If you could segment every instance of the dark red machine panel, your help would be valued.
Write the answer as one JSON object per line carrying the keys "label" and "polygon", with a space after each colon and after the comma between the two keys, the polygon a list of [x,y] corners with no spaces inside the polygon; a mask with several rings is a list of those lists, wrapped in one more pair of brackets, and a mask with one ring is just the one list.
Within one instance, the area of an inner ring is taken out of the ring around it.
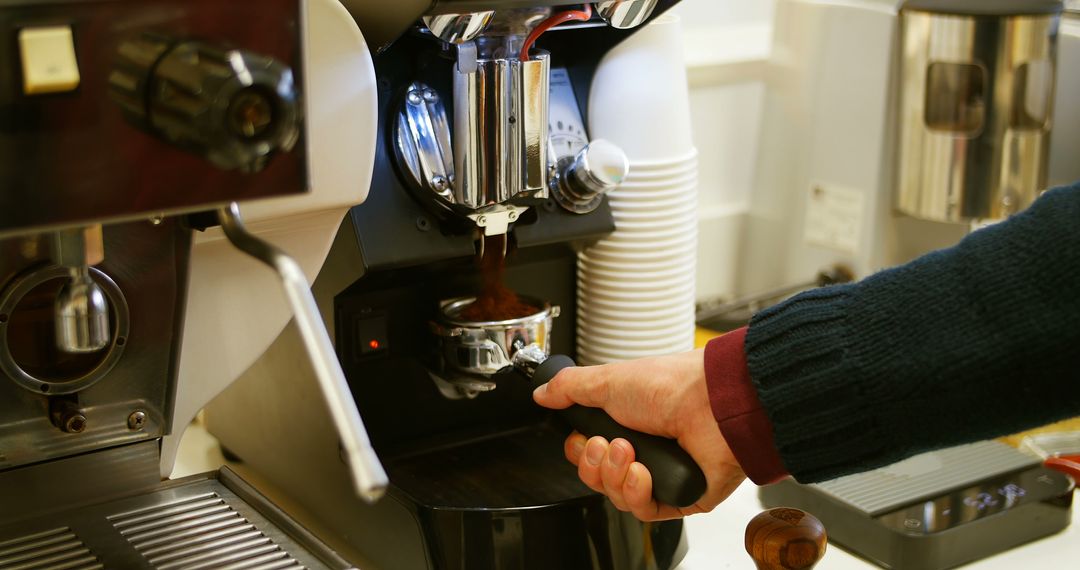
{"label": "dark red machine panel", "polygon": [[[0,0],[0,235],[82,223],[204,209],[232,201],[300,193],[307,190],[305,145],[300,135],[302,70],[300,0],[89,0],[76,1]],[[70,26],[81,80],[75,90],[34,95],[25,93],[21,30]],[[288,113],[258,98],[276,94],[256,86],[236,103],[206,101],[206,110],[190,111],[196,119],[188,121],[160,109],[190,109],[209,87],[231,85],[230,97],[243,90],[247,75],[217,61],[235,62],[239,53],[249,54],[248,66],[291,76]],[[291,139],[270,150],[256,168],[239,168],[223,163],[212,146],[236,144],[226,133],[202,133],[198,130],[250,131],[252,145],[268,147],[283,141],[259,141],[260,129],[285,115],[291,123]],[[150,75],[141,78],[135,102],[152,110],[141,120],[121,103],[115,89],[132,78],[130,46],[144,46],[136,58],[144,58]],[[171,53],[170,81],[156,81],[153,75],[159,65],[166,67],[166,53]],[[215,125],[223,112],[256,126]],[[164,52],[152,50],[155,41]]]}

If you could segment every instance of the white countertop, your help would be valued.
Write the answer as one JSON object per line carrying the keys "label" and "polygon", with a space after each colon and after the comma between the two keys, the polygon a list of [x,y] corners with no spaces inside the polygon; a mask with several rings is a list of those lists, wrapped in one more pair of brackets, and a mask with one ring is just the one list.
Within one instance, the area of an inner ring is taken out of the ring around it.
{"label": "white countertop", "polygon": [[[690,517],[686,521],[690,551],[677,570],[754,570],[754,564],[745,553],[743,539],[746,524],[763,509],[757,499],[756,487],[747,482],[712,513]],[[1080,509],[1074,508],[1072,525],[1062,533],[966,566],[964,570],[1005,570],[1055,568],[1066,567],[1068,561],[1080,560]],[[224,462],[215,439],[199,425],[194,424],[187,431],[182,440],[173,477],[175,478],[218,469]],[[830,544],[823,560],[817,567],[825,570],[861,570],[879,568]]]}

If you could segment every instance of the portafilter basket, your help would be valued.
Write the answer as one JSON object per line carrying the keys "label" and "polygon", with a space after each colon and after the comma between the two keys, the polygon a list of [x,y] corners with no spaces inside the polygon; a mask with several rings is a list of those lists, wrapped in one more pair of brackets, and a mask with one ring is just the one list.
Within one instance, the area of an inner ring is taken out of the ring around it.
{"label": "portafilter basket", "polygon": [[513,367],[512,357],[519,348],[534,345],[546,354],[550,355],[550,335],[554,319],[559,316],[561,309],[545,301],[522,296],[521,301],[540,309],[531,315],[513,319],[493,321],[468,321],[461,317],[462,312],[477,300],[474,296],[445,300],[440,305],[439,320],[431,327],[441,342],[441,349],[446,368],[459,373],[487,378]]}

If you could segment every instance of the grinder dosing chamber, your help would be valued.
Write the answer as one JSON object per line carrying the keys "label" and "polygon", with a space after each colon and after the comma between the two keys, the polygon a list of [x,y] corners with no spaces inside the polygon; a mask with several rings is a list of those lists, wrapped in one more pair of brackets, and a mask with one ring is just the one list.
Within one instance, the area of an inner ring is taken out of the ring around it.
{"label": "grinder dosing chamber", "polygon": [[897,210],[917,218],[943,222],[975,222],[1001,220],[1028,207],[1046,185],[1054,91],[1058,28],[1062,6],[1058,0],[1018,0],[985,3],[957,0],[909,0],[902,8],[902,90],[899,122],[900,136]]}
{"label": "grinder dosing chamber", "polygon": [[536,10],[521,10],[490,23],[492,31],[483,36],[457,31],[444,29],[429,20],[430,31],[454,46],[452,119],[448,114],[443,98],[435,88],[417,81],[407,91],[395,125],[394,144],[398,162],[419,200],[444,218],[468,220],[486,236],[502,235],[532,206],[553,196],[569,211],[586,214],[598,207],[603,194],[617,187],[627,175],[630,165],[624,153],[605,141],[595,141],[581,149],[566,150],[553,144],[549,135],[550,55],[536,50],[526,57],[520,55],[522,37],[515,35],[502,36],[504,29],[535,17]]}

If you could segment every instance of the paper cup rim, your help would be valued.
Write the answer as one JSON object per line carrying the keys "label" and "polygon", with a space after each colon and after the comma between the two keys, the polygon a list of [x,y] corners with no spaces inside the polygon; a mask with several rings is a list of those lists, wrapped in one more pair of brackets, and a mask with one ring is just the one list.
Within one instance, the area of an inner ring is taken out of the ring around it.
{"label": "paper cup rim", "polygon": [[641,180],[631,175],[627,176],[615,192],[626,187],[635,188],[662,188],[685,184],[689,182],[697,182],[700,177],[698,171],[694,169],[671,176],[657,177],[653,179],[645,180]]}
{"label": "paper cup rim", "polygon": [[635,167],[647,169],[679,164],[691,160],[696,160],[700,154],[696,147],[692,147],[691,150],[680,155],[676,155],[668,158],[657,158],[638,160],[631,159],[630,163],[631,169]]}
{"label": "paper cup rim", "polygon": [[579,335],[578,342],[578,349],[596,353],[601,353],[613,356],[619,352],[626,352],[638,354],[637,358],[650,356],[642,352],[659,350],[661,354],[668,354],[672,351],[678,351],[676,347],[688,344],[692,348],[694,341],[694,331],[691,326],[689,331],[677,333],[678,337],[662,342],[653,341],[649,344],[641,343],[636,346],[628,344],[619,347],[618,339],[600,338],[590,339],[588,334]]}
{"label": "paper cup rim", "polygon": [[606,240],[594,247],[599,247],[603,245],[607,247],[619,248],[627,251],[634,250],[642,250],[652,252],[658,252],[671,251],[684,246],[696,250],[698,243],[696,234],[691,234],[682,239],[677,239],[659,243],[633,242],[617,242]]}

